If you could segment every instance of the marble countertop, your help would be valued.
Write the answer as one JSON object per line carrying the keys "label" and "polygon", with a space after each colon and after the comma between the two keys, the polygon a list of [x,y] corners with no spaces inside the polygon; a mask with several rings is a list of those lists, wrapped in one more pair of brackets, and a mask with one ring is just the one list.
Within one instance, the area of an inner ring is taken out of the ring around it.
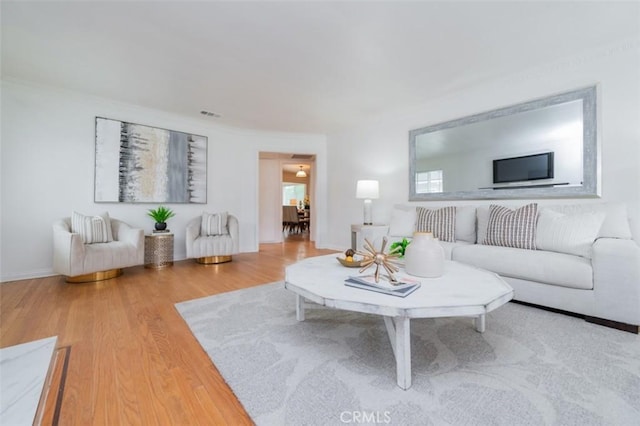
{"label": "marble countertop", "polygon": [[35,417],[39,402],[56,345],[57,338],[56,336],[0,349],[0,425],[32,425]]}

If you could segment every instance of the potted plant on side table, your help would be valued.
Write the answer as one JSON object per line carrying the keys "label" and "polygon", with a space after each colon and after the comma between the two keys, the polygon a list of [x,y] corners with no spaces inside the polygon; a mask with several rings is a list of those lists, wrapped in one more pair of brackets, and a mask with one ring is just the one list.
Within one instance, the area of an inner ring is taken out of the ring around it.
{"label": "potted plant on side table", "polygon": [[165,231],[167,226],[166,221],[170,218],[174,217],[175,213],[170,209],[163,206],[159,206],[158,208],[154,209],[149,209],[147,215],[155,220],[155,231]]}

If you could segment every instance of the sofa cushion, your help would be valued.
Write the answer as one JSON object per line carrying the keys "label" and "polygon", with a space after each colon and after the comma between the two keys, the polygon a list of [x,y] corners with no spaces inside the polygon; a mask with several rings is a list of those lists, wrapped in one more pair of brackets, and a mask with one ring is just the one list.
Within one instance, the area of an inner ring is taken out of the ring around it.
{"label": "sofa cushion", "polygon": [[476,240],[478,244],[484,244],[485,238],[486,240],[488,222],[489,218],[489,205],[481,206],[476,208],[477,232],[477,236]]}
{"label": "sofa cushion", "polygon": [[438,238],[442,241],[453,242],[455,238],[456,214],[456,207],[452,206],[448,206],[435,210],[427,209],[423,207],[417,207],[416,232],[432,232],[434,237]]}
{"label": "sofa cushion", "polygon": [[212,252],[217,256],[222,256],[235,254],[234,243],[233,238],[229,235],[219,235],[217,236],[210,236],[197,238],[193,243],[192,247],[193,253],[192,252],[194,258],[212,256]]}
{"label": "sofa cushion", "polygon": [[580,256],[587,258],[591,258],[591,248],[593,243],[597,237],[606,215],[605,211],[597,212],[589,212],[569,214],[565,214],[549,209],[542,209],[539,214],[536,235],[536,247],[541,250],[545,250],[552,251]]}
{"label": "sofa cushion", "polygon": [[526,249],[536,249],[535,243],[537,216],[537,203],[530,203],[513,211],[505,206],[490,205],[489,212],[489,218],[487,226],[487,232],[483,244]]}
{"label": "sofa cushion", "polygon": [[85,246],[85,254],[82,260],[83,264],[81,273],[87,273],[97,271],[101,271],[138,265],[140,262],[138,252],[138,248],[133,244],[121,241],[114,241],[104,244],[92,244]]}
{"label": "sofa cushion", "polygon": [[590,261],[582,257],[565,254],[539,250],[535,251],[504,247],[480,245],[462,245],[454,247],[452,253],[452,260],[472,265],[492,271],[502,276],[579,289],[593,289],[593,273]]}
{"label": "sofa cushion", "polygon": [[392,213],[388,234],[392,236],[411,237],[415,231],[416,213],[416,208],[407,206],[394,206]]}
{"label": "sofa cushion", "polygon": [[455,233],[455,241],[462,241],[472,243],[476,242],[476,206],[456,206]]}
{"label": "sofa cushion", "polygon": [[205,212],[203,212],[201,224],[201,232],[200,230],[202,236],[208,236],[227,235],[229,234],[227,225],[228,213],[224,212],[212,214]]}
{"label": "sofa cushion", "polygon": [[[417,217],[416,207],[403,205],[395,205],[392,210],[389,231],[387,235],[397,237],[412,237],[416,229],[416,215]],[[455,241],[462,241],[472,243],[476,242],[476,206],[457,206],[455,209],[455,222],[454,237]]]}
{"label": "sofa cushion", "polygon": [[85,244],[106,243],[113,241],[110,217],[107,212],[101,214],[96,216],[87,216],[74,211],[73,210],[71,217],[71,232],[79,234]]}
{"label": "sofa cushion", "polygon": [[632,238],[626,205],[622,203],[586,203],[582,204],[558,205],[545,206],[545,209],[549,209],[560,213],[567,214],[598,213],[605,213],[606,216],[598,233],[598,237],[628,239]]}
{"label": "sofa cushion", "polygon": [[466,242],[462,241],[450,242],[439,241],[440,245],[443,247],[446,261],[447,260],[452,260],[453,251],[458,247],[465,246],[473,245],[473,243]]}
{"label": "sofa cushion", "polygon": [[606,212],[606,216],[599,232],[598,237],[628,239],[632,239],[632,235],[626,205],[619,203],[615,203],[611,204],[606,204],[602,206]]}

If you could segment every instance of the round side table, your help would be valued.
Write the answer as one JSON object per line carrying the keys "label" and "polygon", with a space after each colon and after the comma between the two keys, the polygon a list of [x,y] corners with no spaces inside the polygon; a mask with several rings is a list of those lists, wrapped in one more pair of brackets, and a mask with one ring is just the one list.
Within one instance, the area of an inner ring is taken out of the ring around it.
{"label": "round side table", "polygon": [[145,235],[145,256],[144,263],[145,268],[151,268],[158,269],[174,265],[173,264],[173,259],[174,237],[173,233],[156,233],[149,235]]}

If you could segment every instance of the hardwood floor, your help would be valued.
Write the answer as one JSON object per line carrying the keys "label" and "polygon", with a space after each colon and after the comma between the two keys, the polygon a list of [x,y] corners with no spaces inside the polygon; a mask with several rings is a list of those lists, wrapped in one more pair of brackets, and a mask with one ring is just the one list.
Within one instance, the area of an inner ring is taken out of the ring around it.
{"label": "hardwood floor", "polygon": [[67,284],[61,276],[11,282],[0,285],[0,346],[4,347],[56,335],[58,347],[70,346],[68,367],[59,420],[63,425],[112,424],[127,424],[236,425],[253,423],[174,308],[175,303],[238,289],[246,288],[283,279],[285,266],[303,258],[334,252],[329,250],[319,250],[303,236],[291,236],[286,243],[261,245],[259,253],[235,255],[231,263],[209,266],[197,264],[191,260],[176,262],[173,267],[155,271],[141,267],[127,268],[121,277],[97,283]]}

